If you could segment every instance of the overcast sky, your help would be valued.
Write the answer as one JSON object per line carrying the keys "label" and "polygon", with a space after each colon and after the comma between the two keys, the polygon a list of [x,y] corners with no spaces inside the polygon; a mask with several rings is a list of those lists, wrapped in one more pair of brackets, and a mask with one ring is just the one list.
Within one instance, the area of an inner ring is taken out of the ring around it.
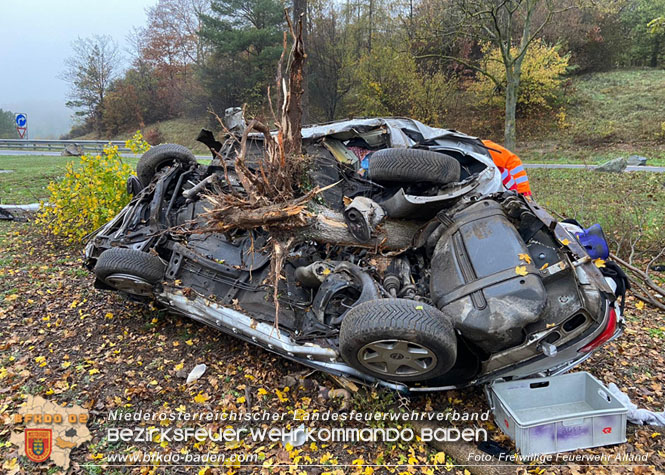
{"label": "overcast sky", "polygon": [[86,37],[95,34],[109,34],[118,42],[125,58],[128,58],[126,37],[133,27],[145,26],[145,7],[155,4],[157,0],[0,0],[0,109],[28,113],[30,138],[54,138],[68,131],[71,125],[72,111],[66,108],[68,85],[57,77],[63,70],[65,58],[71,55],[71,43],[79,37]]}

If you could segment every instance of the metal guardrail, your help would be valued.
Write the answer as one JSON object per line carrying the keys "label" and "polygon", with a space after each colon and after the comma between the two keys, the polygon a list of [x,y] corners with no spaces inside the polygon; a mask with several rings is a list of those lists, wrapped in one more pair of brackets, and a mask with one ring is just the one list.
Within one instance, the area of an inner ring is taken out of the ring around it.
{"label": "metal guardrail", "polygon": [[70,145],[78,147],[83,151],[92,151],[101,152],[105,146],[109,144],[118,146],[119,151],[124,152],[131,152],[125,145],[125,141],[83,140],[43,140],[39,139],[35,140],[15,139],[0,139],[0,149],[17,150],[36,150],[61,151]]}

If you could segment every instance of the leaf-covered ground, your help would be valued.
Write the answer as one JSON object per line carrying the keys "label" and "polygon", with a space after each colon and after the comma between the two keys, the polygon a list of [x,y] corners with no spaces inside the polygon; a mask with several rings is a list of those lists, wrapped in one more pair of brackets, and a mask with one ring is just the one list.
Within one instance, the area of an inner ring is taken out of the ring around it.
{"label": "leaf-covered ground", "polygon": [[[462,468],[446,454],[419,441],[394,443],[308,444],[295,448],[277,443],[259,443],[248,440],[226,443],[119,443],[106,440],[107,426],[133,427],[108,420],[109,411],[189,412],[208,410],[232,412],[261,411],[289,414],[282,425],[300,426],[291,416],[295,410],[343,412],[344,399],[325,397],[326,391],[340,387],[334,380],[184,318],[123,301],[117,295],[93,289],[91,275],[81,267],[81,250],[57,247],[32,225],[0,223],[0,416],[4,423],[0,431],[0,464],[2,473],[57,473],[57,467],[47,464],[33,465],[8,442],[14,415],[27,394],[38,395],[62,404],[79,404],[90,410],[92,442],[71,452],[73,473],[221,473],[230,472],[361,473],[470,473],[475,467]],[[665,315],[646,308],[637,308],[631,298],[628,302],[628,329],[626,335],[594,355],[583,367],[606,383],[615,382],[641,407],[663,411]],[[482,391],[478,388],[404,398],[390,391],[362,387],[347,400],[348,410],[369,412],[450,410],[480,412],[488,410]],[[561,465],[552,467],[514,466],[516,473],[657,473],[665,471],[664,435],[654,428],[628,425],[628,443],[617,446],[577,451],[581,454],[648,454],[647,466],[635,467],[628,461],[622,466]],[[258,454],[254,467],[232,465],[193,467],[146,464],[139,467],[106,467],[110,454],[142,454],[148,451],[190,453]],[[199,362],[209,366],[204,376],[190,385],[184,384],[187,373]],[[491,422],[481,423],[495,440],[509,448],[512,444]],[[305,422],[318,427],[367,427],[369,423]],[[224,422],[187,422],[190,427],[220,428]],[[142,425],[160,427],[160,422]]]}

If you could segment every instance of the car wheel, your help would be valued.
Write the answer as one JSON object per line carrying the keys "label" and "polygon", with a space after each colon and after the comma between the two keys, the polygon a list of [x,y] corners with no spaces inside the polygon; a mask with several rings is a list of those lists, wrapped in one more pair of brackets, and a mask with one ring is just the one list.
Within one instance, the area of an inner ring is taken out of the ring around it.
{"label": "car wheel", "polygon": [[137,250],[121,248],[112,248],[103,252],[99,257],[94,270],[97,278],[110,286],[122,291],[135,295],[148,296],[152,295],[154,285],[162,280],[165,272],[165,265],[159,257]]}
{"label": "car wheel", "polygon": [[137,165],[137,175],[143,186],[147,186],[158,171],[165,166],[178,162],[187,165],[187,164],[196,163],[196,159],[193,153],[187,148],[181,145],[175,144],[162,144],[153,147],[142,155]]}
{"label": "car wheel", "polygon": [[404,299],[378,299],[362,303],[350,309],[341,324],[339,339],[342,357],[355,369],[381,379],[404,382],[424,381],[438,377],[449,371],[455,364],[457,352],[457,342],[455,332],[450,318],[436,308],[420,302]]}
{"label": "car wheel", "polygon": [[376,182],[404,182],[413,183],[428,182],[443,185],[455,182],[460,180],[461,170],[460,163],[453,157],[440,153],[427,150],[390,148],[376,151],[370,156],[368,175],[369,179]]}

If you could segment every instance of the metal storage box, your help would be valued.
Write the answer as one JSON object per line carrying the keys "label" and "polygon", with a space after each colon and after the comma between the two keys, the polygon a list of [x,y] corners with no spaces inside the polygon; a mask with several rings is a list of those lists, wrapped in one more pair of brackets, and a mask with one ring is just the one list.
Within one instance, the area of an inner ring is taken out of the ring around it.
{"label": "metal storage box", "polygon": [[517,448],[522,455],[548,454],[626,442],[626,420],[627,408],[610,393],[595,377],[584,371],[545,378],[539,378],[497,383],[489,387],[488,395],[497,425],[515,442]]}

